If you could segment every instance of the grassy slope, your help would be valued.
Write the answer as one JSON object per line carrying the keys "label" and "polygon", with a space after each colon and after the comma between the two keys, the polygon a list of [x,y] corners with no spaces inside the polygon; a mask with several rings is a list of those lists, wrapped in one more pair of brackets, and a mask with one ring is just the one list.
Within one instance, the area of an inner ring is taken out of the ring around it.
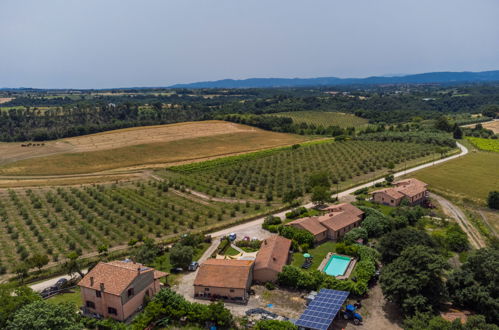
{"label": "grassy slope", "polygon": [[88,173],[118,168],[148,164],[179,162],[227,155],[236,153],[252,151],[297,143],[307,140],[307,138],[297,135],[262,131],[255,132],[245,132],[228,134],[158,143],[130,146],[116,149],[79,153],[71,153],[23,160],[0,167],[0,175],[55,175]]}
{"label": "grassy slope", "polygon": [[310,124],[321,125],[325,127],[330,126],[339,126],[343,128],[350,127],[356,127],[365,125],[369,122],[365,119],[361,118],[354,115],[336,112],[308,111],[300,111],[296,112],[286,112],[271,114],[274,115],[288,117],[292,118],[295,123],[300,123],[304,122]]}
{"label": "grassy slope", "polygon": [[411,175],[429,184],[431,189],[442,192],[446,195],[454,196],[458,198],[466,198],[480,204],[484,203],[489,192],[499,187],[499,153],[492,153],[471,151],[468,155],[445,163],[418,171]]}

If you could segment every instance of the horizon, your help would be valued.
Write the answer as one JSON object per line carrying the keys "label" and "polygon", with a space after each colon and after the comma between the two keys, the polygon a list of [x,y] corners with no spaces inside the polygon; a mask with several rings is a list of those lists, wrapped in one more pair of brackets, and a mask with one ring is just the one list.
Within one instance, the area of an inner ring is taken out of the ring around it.
{"label": "horizon", "polygon": [[33,0],[21,3],[11,0],[0,2],[0,40],[3,50],[0,54],[0,86],[7,88],[72,89],[102,89],[161,86],[228,79],[241,80],[259,77],[274,77],[290,79],[297,77],[326,77],[353,78],[391,75],[396,71],[408,75],[429,72],[489,71],[499,67],[499,44],[490,41],[499,39],[499,25],[495,23],[499,12],[499,2],[487,0],[474,3],[464,0],[444,0],[437,3],[427,0],[404,2],[393,0],[381,0],[375,3],[365,0],[354,3],[319,0],[312,5],[295,0],[268,3],[261,0],[245,3],[221,0],[214,3],[200,0],[142,1],[121,0],[70,2],[58,0],[43,4]]}

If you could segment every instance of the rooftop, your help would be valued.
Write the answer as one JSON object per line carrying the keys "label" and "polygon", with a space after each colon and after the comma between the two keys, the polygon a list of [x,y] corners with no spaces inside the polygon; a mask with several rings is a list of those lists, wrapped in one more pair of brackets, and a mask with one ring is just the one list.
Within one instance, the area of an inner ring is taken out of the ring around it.
{"label": "rooftop", "polygon": [[288,239],[277,235],[273,235],[263,241],[259,251],[255,260],[255,270],[260,269],[271,269],[280,272],[285,264],[286,264],[289,256],[289,252],[292,242]]}
{"label": "rooftop", "polygon": [[213,259],[209,259],[201,264],[194,282],[194,286],[218,287],[223,288],[246,288],[253,263],[253,260]]}

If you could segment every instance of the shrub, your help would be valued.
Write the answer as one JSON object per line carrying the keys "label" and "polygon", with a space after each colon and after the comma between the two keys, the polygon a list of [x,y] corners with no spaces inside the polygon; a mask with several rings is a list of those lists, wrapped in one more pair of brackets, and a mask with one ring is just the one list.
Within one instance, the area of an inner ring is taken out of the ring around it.
{"label": "shrub", "polygon": [[274,290],[276,287],[274,283],[272,282],[266,282],[265,284],[265,288],[269,290]]}
{"label": "shrub", "polygon": [[487,204],[489,208],[494,209],[499,209],[499,191],[490,191],[487,200]]}
{"label": "shrub", "polygon": [[368,233],[366,229],[361,227],[358,227],[351,230],[344,235],[344,239],[345,243],[350,244],[351,244],[355,243],[358,239],[362,239],[366,241],[368,237]]}

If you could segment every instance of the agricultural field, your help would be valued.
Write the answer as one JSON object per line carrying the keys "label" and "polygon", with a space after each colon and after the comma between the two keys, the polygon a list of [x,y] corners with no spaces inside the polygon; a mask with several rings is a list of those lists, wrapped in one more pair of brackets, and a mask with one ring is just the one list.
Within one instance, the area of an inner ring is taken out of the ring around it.
{"label": "agricultural field", "polygon": [[236,202],[228,203],[207,201],[177,190],[160,181],[139,181],[134,183],[126,183],[115,185],[95,185],[78,188],[68,187],[0,190],[0,265],[10,271],[21,261],[36,253],[47,254],[52,261],[57,261],[72,251],[86,255],[95,252],[99,246],[105,245],[110,248],[125,245],[133,238],[140,239],[147,237],[166,239],[193,229],[202,230],[209,230],[268,211],[272,204],[251,202],[240,203]]}
{"label": "agricultural field", "polygon": [[499,139],[491,139],[472,137],[466,137],[466,139],[470,141],[475,147],[481,150],[486,151],[499,152]]}
{"label": "agricultural field", "polygon": [[89,173],[132,166],[169,163],[191,161],[216,157],[299,143],[310,139],[303,136],[266,131],[244,125],[220,121],[204,121],[124,129],[48,142],[24,147],[19,143],[0,143],[0,164],[4,164],[0,169],[0,175],[15,176],[30,175],[59,175]]}
{"label": "agricultural field", "polygon": [[355,116],[355,115],[337,112],[309,111],[299,111],[295,112],[285,112],[275,113],[271,116],[279,116],[292,118],[295,124],[305,123],[309,125],[312,124],[318,126],[328,127],[329,126],[338,126],[342,128],[353,127],[358,127],[365,126],[369,123],[366,119]]}
{"label": "agricultural field", "polygon": [[489,192],[499,187],[499,173],[498,169],[499,159],[499,153],[481,152],[472,151],[468,155],[434,166],[415,172],[411,175],[429,184],[430,188],[436,192],[458,199],[466,199],[474,202],[480,205],[484,205],[487,196]]}
{"label": "agricultural field", "polygon": [[169,180],[193,190],[202,192],[211,196],[220,196],[262,200],[281,200],[285,193],[292,191],[304,195],[311,191],[307,181],[311,174],[324,171],[328,173],[332,184],[342,189],[360,182],[371,180],[375,177],[387,175],[389,166],[398,169],[408,167],[424,160],[429,161],[438,148],[434,145],[397,142],[358,141],[334,142],[330,141],[314,141],[295,148],[289,147],[224,158],[215,160],[172,167],[157,173]]}

